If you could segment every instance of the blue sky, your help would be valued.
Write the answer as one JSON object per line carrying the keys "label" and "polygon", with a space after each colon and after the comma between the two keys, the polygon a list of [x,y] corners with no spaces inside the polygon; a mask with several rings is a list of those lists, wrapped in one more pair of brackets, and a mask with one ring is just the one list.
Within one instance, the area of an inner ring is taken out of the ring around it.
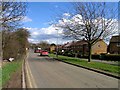
{"label": "blue sky", "polygon": [[30,27],[37,28],[35,27],[39,28],[48,27],[49,24],[47,23],[53,21],[57,15],[58,14],[61,12],[68,11],[68,7],[71,7],[71,4],[69,3],[61,3],[49,2],[51,3],[45,2],[29,2],[28,4],[28,8],[27,12],[28,10],[27,17],[28,17],[33,20],[31,21],[33,22],[25,23],[25,25],[23,26]]}
{"label": "blue sky", "polygon": [[[55,29],[50,25],[52,21],[59,20],[58,16],[63,16],[64,14],[66,15],[68,13],[72,13],[74,12],[72,8],[73,7],[71,3],[67,2],[28,2],[27,13],[27,14],[23,21],[24,25],[23,27],[27,28],[29,31],[31,35],[31,37],[29,39],[30,42],[37,43],[41,41],[46,41],[50,43],[57,43],[62,44],[66,42],[70,41],[72,40],[62,39],[61,35],[57,35],[57,33]],[[109,7],[114,7],[112,2],[110,5],[109,3]],[[57,37],[59,37],[58,40],[57,42]],[[115,3],[114,5],[116,6],[117,4]]]}
{"label": "blue sky", "polygon": [[71,3],[67,2],[66,3],[64,2],[65,3],[59,2],[61,3],[57,2],[28,2],[27,12],[27,16],[25,18],[23,22],[24,22],[24,27],[29,29],[30,33],[31,33],[31,37],[29,39],[30,42],[37,43],[41,41],[48,41],[50,43],[58,43],[62,44],[67,41],[65,40],[63,40],[61,36],[59,39],[59,42],[56,41],[58,36],[57,37],[57,33],[56,30],[53,30],[50,24],[57,20],[58,18],[56,17],[62,16],[63,13],[68,13],[72,11],[72,7]]}

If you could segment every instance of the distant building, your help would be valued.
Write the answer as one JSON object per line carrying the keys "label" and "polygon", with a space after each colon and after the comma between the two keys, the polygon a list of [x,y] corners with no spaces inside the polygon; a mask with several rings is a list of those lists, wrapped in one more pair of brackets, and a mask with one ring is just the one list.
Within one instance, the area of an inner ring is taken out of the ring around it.
{"label": "distant building", "polygon": [[73,42],[67,42],[67,43],[63,45],[63,49],[66,50],[70,50],[68,51],[72,50],[72,45],[74,44],[74,40]]}
{"label": "distant building", "polygon": [[55,52],[56,50],[56,45],[55,44],[51,44],[49,48],[50,48],[50,52]]}
{"label": "distant building", "polygon": [[108,52],[112,54],[120,54],[120,35],[116,35],[118,36],[112,36],[112,39],[111,37],[110,42],[108,48]]}
{"label": "distant building", "polygon": [[[84,40],[76,41],[77,42],[74,41],[70,43],[70,42],[63,45],[64,46],[63,49],[66,50],[78,53],[82,55],[82,56],[87,55],[88,55],[89,51],[88,44],[86,41],[87,40],[82,39]],[[96,54],[107,53],[107,44],[101,39],[99,40],[97,40],[99,41],[95,43],[92,47],[92,54]]]}
{"label": "distant building", "polygon": [[92,47],[92,54],[96,54],[107,53],[107,45],[101,38],[99,41],[95,43]]}

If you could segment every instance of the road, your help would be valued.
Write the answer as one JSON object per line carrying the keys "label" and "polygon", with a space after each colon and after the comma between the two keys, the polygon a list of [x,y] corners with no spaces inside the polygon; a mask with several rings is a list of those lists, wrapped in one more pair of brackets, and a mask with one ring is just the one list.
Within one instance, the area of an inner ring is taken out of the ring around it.
{"label": "road", "polygon": [[74,66],[58,61],[52,59],[48,57],[41,56],[37,56],[39,55],[30,51],[28,56],[27,63],[28,68],[29,66],[28,72],[31,73],[27,76],[29,80],[28,82],[30,83],[32,88],[118,88],[118,79],[117,79],[104,75],[91,71],[81,68]]}

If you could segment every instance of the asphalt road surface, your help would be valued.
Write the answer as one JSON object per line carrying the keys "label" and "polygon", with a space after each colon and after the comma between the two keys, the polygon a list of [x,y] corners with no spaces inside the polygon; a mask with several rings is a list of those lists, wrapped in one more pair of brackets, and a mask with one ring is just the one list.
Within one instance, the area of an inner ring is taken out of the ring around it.
{"label": "asphalt road surface", "polygon": [[[33,51],[30,51],[27,59],[30,72],[32,76],[30,77],[33,77],[28,79],[30,79],[29,84],[30,82],[34,84],[34,88],[118,88],[118,79],[114,78],[104,75],[91,71],[78,67],[74,66],[58,61],[52,59],[48,57],[42,56],[38,56],[38,53],[33,53]],[[29,75],[28,76],[29,78]]]}

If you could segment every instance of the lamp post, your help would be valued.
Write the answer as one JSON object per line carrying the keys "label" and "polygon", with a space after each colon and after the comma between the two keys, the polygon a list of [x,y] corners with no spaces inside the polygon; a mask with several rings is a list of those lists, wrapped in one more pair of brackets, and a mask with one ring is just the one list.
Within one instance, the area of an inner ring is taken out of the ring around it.
{"label": "lamp post", "polygon": [[56,56],[58,59],[58,28],[54,29],[57,30],[57,43],[56,52]]}

